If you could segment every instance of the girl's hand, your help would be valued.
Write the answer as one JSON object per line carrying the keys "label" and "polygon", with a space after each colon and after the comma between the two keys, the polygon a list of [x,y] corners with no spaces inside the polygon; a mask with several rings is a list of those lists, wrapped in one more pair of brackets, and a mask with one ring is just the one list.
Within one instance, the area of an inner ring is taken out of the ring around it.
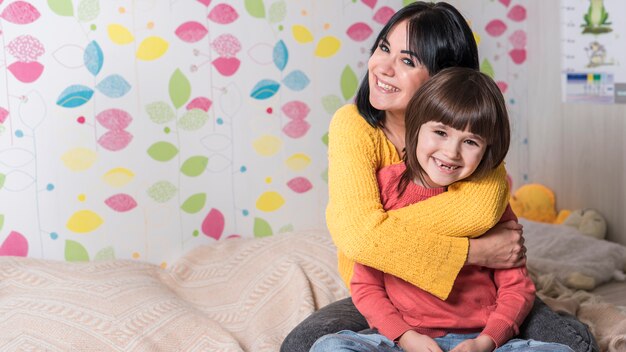
{"label": "girl's hand", "polygon": [[436,342],[431,338],[429,336],[420,334],[412,330],[408,330],[402,335],[398,341],[398,345],[406,352],[443,352]]}
{"label": "girl's hand", "polygon": [[470,239],[468,256],[466,264],[471,265],[477,265],[497,269],[506,269],[520,266],[526,263],[526,249],[524,245],[523,230],[522,226],[514,221],[508,221],[497,225],[478,238],[474,239]]}
{"label": "girl's hand", "polygon": [[451,350],[449,352],[489,352],[494,350],[496,346],[494,342],[487,335],[481,335],[474,339],[465,340],[461,343]]}

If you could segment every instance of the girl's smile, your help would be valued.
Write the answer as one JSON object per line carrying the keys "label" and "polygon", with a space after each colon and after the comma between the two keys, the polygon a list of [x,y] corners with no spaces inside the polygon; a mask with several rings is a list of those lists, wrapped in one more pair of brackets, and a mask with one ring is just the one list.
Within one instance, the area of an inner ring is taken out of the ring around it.
{"label": "girl's smile", "polygon": [[423,187],[444,187],[471,176],[481,162],[486,149],[486,144],[482,138],[466,130],[461,131],[437,122],[431,121],[422,125],[419,131],[416,152],[417,159],[423,170]]}

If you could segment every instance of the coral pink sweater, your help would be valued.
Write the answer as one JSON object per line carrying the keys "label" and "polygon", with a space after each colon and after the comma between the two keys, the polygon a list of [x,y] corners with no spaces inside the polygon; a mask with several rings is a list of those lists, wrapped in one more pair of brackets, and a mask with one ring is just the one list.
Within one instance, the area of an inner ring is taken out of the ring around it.
{"label": "coral pink sweater", "polygon": [[[449,333],[466,333],[479,332],[490,337],[496,345],[500,346],[519,333],[519,327],[532,307],[535,295],[535,288],[524,267],[502,270],[497,270],[476,266],[465,266],[459,274],[448,298],[444,301],[425,291],[397,277],[360,264],[356,263],[351,283],[352,298],[357,308],[365,317],[371,327],[378,329],[380,333],[393,340],[397,340],[405,331],[412,330],[433,337],[439,337]],[[378,171],[378,180],[383,205],[386,210],[402,207],[444,192],[444,188],[428,189],[410,182],[403,194],[399,195],[397,188],[399,177],[406,167],[402,163],[386,167]],[[500,221],[518,220],[508,206]]]}

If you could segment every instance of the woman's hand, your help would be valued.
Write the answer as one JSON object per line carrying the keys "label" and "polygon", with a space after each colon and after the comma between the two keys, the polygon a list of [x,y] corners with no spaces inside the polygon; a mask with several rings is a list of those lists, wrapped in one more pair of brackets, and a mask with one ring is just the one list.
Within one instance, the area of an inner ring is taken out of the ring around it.
{"label": "woman's hand", "polygon": [[497,269],[505,269],[523,265],[526,261],[526,247],[524,246],[523,227],[513,220],[498,224],[478,238],[469,240],[469,248],[466,265],[477,265]]}

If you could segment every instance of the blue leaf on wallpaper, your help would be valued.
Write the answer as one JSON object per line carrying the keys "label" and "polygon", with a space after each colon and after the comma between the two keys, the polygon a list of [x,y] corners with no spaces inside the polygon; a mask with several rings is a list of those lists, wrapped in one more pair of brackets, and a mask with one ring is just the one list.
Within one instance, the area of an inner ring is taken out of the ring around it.
{"label": "blue leaf on wallpaper", "polygon": [[273,59],[274,63],[280,71],[284,71],[282,70],[286,67],[288,60],[288,52],[287,48],[285,44],[282,40],[279,40],[275,46],[273,50]]}
{"label": "blue leaf on wallpaper", "polygon": [[96,41],[92,41],[85,49],[83,59],[84,59],[84,63],[86,67],[92,75],[96,76],[100,71],[103,65],[103,53],[100,47]]}
{"label": "blue leaf on wallpaper", "polygon": [[57,100],[57,105],[68,108],[72,108],[81,106],[86,103],[92,98],[94,91],[90,88],[80,85],[73,85],[65,89],[63,92],[62,92]]}
{"label": "blue leaf on wallpaper", "polygon": [[262,80],[257,83],[252,90],[250,96],[255,99],[262,100],[267,99],[275,95],[279,89],[281,85],[277,82],[272,80]]}
{"label": "blue leaf on wallpaper", "polygon": [[292,90],[296,91],[300,91],[307,87],[310,82],[309,78],[300,70],[295,70],[287,75],[283,80],[283,82],[286,86]]}
{"label": "blue leaf on wallpaper", "polygon": [[108,76],[98,83],[96,87],[102,93],[111,98],[118,98],[123,96],[129,91],[131,87],[125,79],[119,75],[115,74]]}

